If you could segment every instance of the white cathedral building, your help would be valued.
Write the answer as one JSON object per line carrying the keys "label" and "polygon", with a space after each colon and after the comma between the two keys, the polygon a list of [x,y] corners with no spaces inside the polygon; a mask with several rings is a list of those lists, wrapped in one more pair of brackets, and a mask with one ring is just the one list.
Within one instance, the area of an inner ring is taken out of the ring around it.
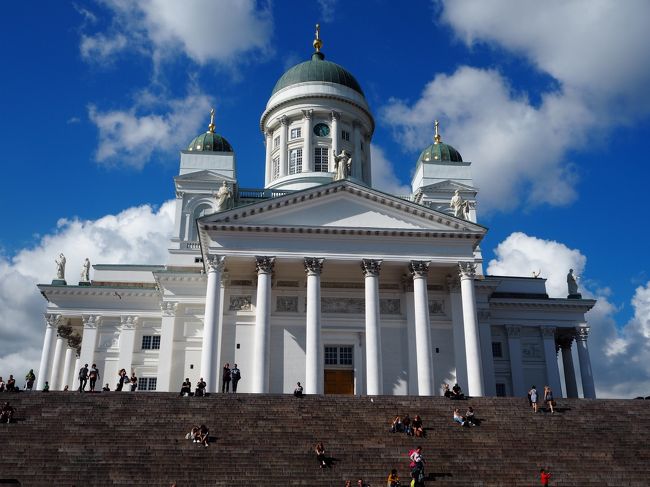
{"label": "white cathedral building", "polygon": [[[242,372],[239,393],[291,393],[299,380],[308,394],[403,395],[440,395],[442,382],[457,383],[471,396],[524,396],[531,385],[550,385],[558,396],[578,397],[578,376],[584,397],[596,397],[588,350],[585,313],[596,304],[574,292],[565,299],[548,298],[543,278],[484,275],[479,246],[488,229],[479,224],[471,166],[453,147],[443,142],[436,123],[434,143],[424,149],[415,164],[411,195],[389,195],[372,187],[371,143],[375,122],[359,82],[345,68],[325,59],[317,34],[312,58],[289,69],[277,82],[259,121],[266,144],[264,189],[239,187],[235,152],[226,139],[216,133],[213,116],[207,132],[198,135],[180,155],[180,172],[175,178],[176,212],[167,261],[158,265],[95,264],[91,281],[87,271],[78,284],[66,283],[63,265],[56,280],[37,286],[47,301],[44,342],[37,388],[49,381],[51,390],[76,387],[77,370],[84,364],[98,364],[104,382],[114,388],[120,368],[137,374],[140,390],[177,391],[186,376],[195,384],[202,376],[210,392],[220,391],[222,365],[237,363]],[[574,364],[572,348],[577,347],[578,364]]]}

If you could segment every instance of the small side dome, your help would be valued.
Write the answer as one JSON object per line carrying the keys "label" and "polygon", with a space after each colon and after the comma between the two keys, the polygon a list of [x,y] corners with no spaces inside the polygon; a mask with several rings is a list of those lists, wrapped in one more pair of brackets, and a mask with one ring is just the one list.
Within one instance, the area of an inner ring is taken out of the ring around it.
{"label": "small side dome", "polygon": [[463,162],[461,154],[456,149],[450,145],[446,144],[441,141],[441,137],[438,131],[439,122],[436,120],[434,124],[435,132],[434,139],[434,143],[424,149],[418,159],[417,163],[436,161],[457,162]]}
{"label": "small side dome", "polygon": [[205,152],[234,152],[229,142],[220,135],[214,132],[215,127],[214,120],[214,109],[210,111],[211,119],[207,132],[200,134],[194,138],[188,146],[187,151]]}

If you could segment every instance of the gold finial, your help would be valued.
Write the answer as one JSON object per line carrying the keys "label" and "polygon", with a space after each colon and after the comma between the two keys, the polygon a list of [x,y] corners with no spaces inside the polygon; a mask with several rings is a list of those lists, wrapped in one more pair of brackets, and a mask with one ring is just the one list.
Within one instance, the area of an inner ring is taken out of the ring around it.
{"label": "gold finial", "polygon": [[208,127],[208,131],[212,133],[214,133],[215,129],[214,118],[215,113],[215,109],[213,108],[211,108],[210,115],[210,123]]}
{"label": "gold finial", "polygon": [[320,38],[320,25],[316,23],[316,27],[315,38],[313,42],[313,47],[315,48],[316,52],[320,52],[323,43],[322,42]]}
{"label": "gold finial", "polygon": [[434,143],[437,144],[441,142],[441,137],[439,133],[439,122],[440,121],[436,120],[434,122],[434,133],[435,131],[434,138]]}

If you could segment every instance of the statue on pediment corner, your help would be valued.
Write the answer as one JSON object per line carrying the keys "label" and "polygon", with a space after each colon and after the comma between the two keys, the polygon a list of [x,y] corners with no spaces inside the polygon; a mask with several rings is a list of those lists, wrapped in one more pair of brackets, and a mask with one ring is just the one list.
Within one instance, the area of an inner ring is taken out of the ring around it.
{"label": "statue on pediment corner", "polygon": [[350,174],[352,158],[349,155],[345,150],[342,150],[339,155],[333,154],[333,158],[335,163],[335,175],[334,179],[335,181],[347,179]]}
{"label": "statue on pediment corner", "polygon": [[450,208],[452,209],[454,216],[463,219],[468,220],[469,216],[469,210],[470,206],[469,201],[464,200],[460,194],[458,189],[456,189],[455,192],[450,201]]}
{"label": "statue on pediment corner", "polygon": [[83,282],[88,282],[91,280],[89,279],[90,263],[89,258],[85,258],[84,262],[82,266],[82,269],[80,277],[80,281]]}
{"label": "statue on pediment corner", "polygon": [[54,260],[57,266],[57,279],[62,280],[66,279],[65,278],[65,271],[66,259],[63,253],[60,253],[58,258]]}
{"label": "statue on pediment corner", "polygon": [[217,201],[217,211],[223,211],[232,208],[232,193],[228,186],[226,181],[223,181],[222,185],[219,189],[214,195]]}

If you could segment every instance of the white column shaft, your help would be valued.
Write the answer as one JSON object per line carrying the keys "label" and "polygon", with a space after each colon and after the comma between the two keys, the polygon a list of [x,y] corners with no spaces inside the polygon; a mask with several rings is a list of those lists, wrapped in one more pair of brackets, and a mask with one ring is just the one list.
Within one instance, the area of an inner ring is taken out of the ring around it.
{"label": "white column shaft", "polygon": [[434,386],[433,363],[431,345],[431,337],[428,302],[427,280],[426,275],[416,275],[413,276],[414,294],[415,322],[418,385],[418,394],[421,396],[430,396],[434,395]]}
{"label": "white column shaft", "polygon": [[306,359],[305,392],[308,394],[323,394],[324,390],[323,388],[324,374],[323,366],[321,332],[321,313],[320,278],[320,274],[315,272],[307,274],[307,297],[306,320]]}
{"label": "white column shaft", "polygon": [[468,388],[469,395],[474,396],[483,396],[484,394],[482,365],[478,326],[476,311],[474,284],[474,279],[465,275],[461,276],[461,291],[467,362]]}
{"label": "white column shaft", "polygon": [[172,366],[174,362],[173,351],[174,345],[175,325],[176,315],[163,315],[161,325],[161,336],[158,365],[157,380],[157,391],[173,391],[180,389],[179,384],[172,383]]}
{"label": "white column shaft", "polygon": [[98,328],[96,324],[88,326],[85,323],[83,330],[81,349],[79,360],[80,366],[75,371],[75,376],[78,376],[78,372],[81,366],[88,364],[89,368],[93,364],[98,334]]}
{"label": "white column shaft", "polygon": [[362,141],[361,136],[360,125],[356,122],[353,127],[353,144],[354,150],[352,162],[351,172],[351,176],[355,178],[361,179],[361,168],[362,154],[361,145]]}
{"label": "white column shaft", "polygon": [[578,398],[578,393],[575,370],[571,347],[571,343],[567,346],[562,346],[562,358],[567,398]]}
{"label": "white column shaft", "polygon": [[418,395],[418,380],[417,353],[415,323],[415,314],[414,293],[408,290],[405,294],[407,329],[407,349],[408,353],[406,357],[408,361],[408,395]]}
{"label": "white column shaft", "polygon": [[52,370],[50,379],[49,384],[51,390],[61,390],[61,378],[63,366],[64,354],[64,350],[65,340],[62,336],[57,336],[53,361],[52,366]]}
{"label": "white column shaft", "polygon": [[78,372],[81,367],[80,366],[80,357],[75,358],[74,366],[72,372],[72,385],[71,390],[76,391],[74,390],[78,390],[79,386]]}
{"label": "white column shaft", "polygon": [[584,398],[594,399],[596,398],[595,389],[587,342],[586,336],[583,338],[578,337],[577,344],[578,356],[582,382],[583,394]]}
{"label": "white column shaft", "polygon": [[526,395],[527,388],[524,382],[521,341],[520,336],[520,327],[507,327],[508,339],[508,348],[510,361],[511,377],[513,390],[512,392],[514,397],[522,397]]}
{"label": "white column shaft", "polygon": [[272,134],[269,130],[265,136],[265,156],[266,160],[265,169],[265,187],[272,181]]}
{"label": "white column shaft", "polygon": [[[340,150],[340,135],[341,137],[339,126],[339,115],[332,114],[331,123],[331,128],[332,150],[333,154],[338,155]],[[334,158],[332,157],[329,162],[329,171],[334,173]]]}
{"label": "white column shaft", "polygon": [[46,381],[49,381],[50,375],[50,366],[55,336],[55,325],[48,323],[46,326],[44,342],[37,379],[36,389],[41,391]]}
{"label": "white column shaft", "polygon": [[74,363],[76,358],[76,354],[74,348],[66,347],[65,355],[64,360],[64,366],[61,385],[62,390],[67,385],[70,391],[72,389],[73,385]]}
{"label": "white column shaft", "polygon": [[561,381],[559,373],[555,340],[554,334],[548,332],[543,334],[543,340],[547,377],[548,384],[557,396],[561,396]]}
{"label": "white column shaft", "polygon": [[286,120],[282,120],[280,127],[280,178],[288,174],[288,134],[288,124]]}
{"label": "white column shaft", "polygon": [[452,321],[453,346],[454,350],[454,359],[456,370],[456,381],[461,387],[463,391],[468,391],[467,366],[465,340],[462,301],[458,282],[450,294]]}
{"label": "white column shaft", "polygon": [[379,280],[377,275],[366,273],[365,280],[365,321],[366,343],[366,371],[367,395],[379,395],[383,394],[383,380],[381,350],[380,315],[379,306]]}
{"label": "white column shaft", "polygon": [[270,344],[270,328],[271,274],[264,272],[258,272],[257,300],[256,305],[256,313],[254,337],[254,354],[252,380],[252,392],[257,393],[269,393]]}
{"label": "white column shaft", "polygon": [[[118,368],[124,368],[129,376],[131,376],[133,364],[133,356],[135,344],[135,337],[136,331],[134,326],[130,326],[121,328],[119,339],[119,351]],[[90,361],[88,366],[92,366],[92,361]]]}
{"label": "white column shaft", "polygon": [[303,129],[302,127],[304,141],[303,158],[302,172],[313,172],[314,168],[313,163],[313,152],[314,150],[312,146],[313,134],[313,125],[312,116],[304,117]]}
{"label": "white column shaft", "polygon": [[216,348],[217,344],[216,335],[220,311],[220,305],[219,294],[221,275],[221,269],[216,265],[207,265],[207,281],[205,310],[201,360],[201,370],[200,374],[206,383],[206,392],[214,393],[219,391],[219,386],[220,368],[216,361]]}

